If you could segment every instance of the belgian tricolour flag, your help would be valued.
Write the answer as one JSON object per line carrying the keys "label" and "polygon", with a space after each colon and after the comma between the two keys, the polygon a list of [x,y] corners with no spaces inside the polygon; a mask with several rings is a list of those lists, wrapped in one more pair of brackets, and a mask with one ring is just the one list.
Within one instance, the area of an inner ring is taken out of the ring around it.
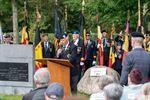
{"label": "belgian tricolour flag", "polygon": [[[42,53],[42,49],[41,40],[39,27],[36,28],[35,41],[35,59],[42,59],[43,58]],[[36,70],[37,70],[43,66],[42,63],[41,63],[37,61],[36,62]]]}

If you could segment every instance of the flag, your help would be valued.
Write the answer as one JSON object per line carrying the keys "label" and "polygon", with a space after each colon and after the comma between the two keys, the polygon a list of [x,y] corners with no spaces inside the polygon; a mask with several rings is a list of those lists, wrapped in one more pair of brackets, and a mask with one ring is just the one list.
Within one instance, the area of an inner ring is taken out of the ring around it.
{"label": "flag", "polygon": [[27,31],[27,26],[24,26],[21,33],[22,37],[21,38],[21,44],[27,44],[25,45],[29,44],[28,32]]}
{"label": "flag", "polygon": [[59,40],[61,33],[61,28],[59,18],[57,13],[57,9],[55,9],[55,46],[57,51],[59,44]]}
{"label": "flag", "polygon": [[65,6],[65,13],[64,26],[64,33],[67,33],[67,6]]}
{"label": "flag", "polygon": [[24,13],[23,26],[21,34],[22,38],[21,36],[21,44],[25,44],[25,45],[29,44],[29,35],[27,30],[28,26],[27,23],[27,19],[28,13],[26,7],[26,2],[24,5]]}
{"label": "flag", "polygon": [[0,22],[0,42],[2,45],[3,41],[3,36],[1,24]]}
{"label": "flag", "polygon": [[97,27],[98,37],[98,41],[99,49],[100,59],[99,63],[100,65],[104,65],[104,55],[102,41],[102,35],[101,30],[99,24]]}
{"label": "flag", "polygon": [[130,23],[128,19],[126,26],[125,33],[124,47],[124,51],[123,55],[122,64],[123,64],[125,57],[129,50],[128,51],[129,47],[129,41],[128,37],[129,31],[129,27]]}
{"label": "flag", "polygon": [[[109,65],[107,65],[111,68],[112,68],[114,63],[115,63],[115,47],[114,44],[113,46],[111,42],[109,57]],[[115,30],[114,23],[112,26],[112,30],[110,34],[110,37],[112,43],[113,37]]]}
{"label": "flag", "polygon": [[[147,6],[148,8],[147,2],[145,5],[144,3],[143,10],[143,18],[144,16],[143,21],[143,33],[145,37],[144,42],[143,40],[143,45],[145,49],[145,50],[149,51],[150,49],[149,50],[150,46],[149,48],[149,43],[146,42],[147,28],[147,10],[148,12]],[[147,46],[148,44],[148,48]]]}
{"label": "flag", "polygon": [[84,0],[82,0],[82,11],[80,17],[80,37],[83,38],[83,45],[82,54],[83,52],[82,56],[81,61],[85,60],[87,56],[86,45],[86,31],[84,27],[85,23],[84,14],[84,7],[85,3]]}
{"label": "flag", "polygon": [[111,46],[110,48],[109,59],[109,67],[112,68],[114,63],[115,63],[115,46]]}
{"label": "flag", "polygon": [[[43,58],[42,53],[42,49],[41,40],[39,27],[36,28],[35,39],[35,45],[34,43],[35,47],[35,59],[42,59]],[[37,70],[43,66],[43,64],[37,61],[36,62],[36,70]]]}
{"label": "flag", "polygon": [[80,18],[80,35],[83,39],[84,35],[84,26],[85,22],[84,15],[85,14],[81,13]]}

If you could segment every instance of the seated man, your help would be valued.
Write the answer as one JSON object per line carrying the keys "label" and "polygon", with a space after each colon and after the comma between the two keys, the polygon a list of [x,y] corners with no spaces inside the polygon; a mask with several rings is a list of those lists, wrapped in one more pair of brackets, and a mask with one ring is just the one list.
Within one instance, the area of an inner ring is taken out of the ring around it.
{"label": "seated man", "polygon": [[104,91],[105,99],[108,100],[120,100],[122,93],[123,89],[121,85],[116,83],[112,83],[104,87]]}
{"label": "seated man", "polygon": [[34,80],[36,89],[35,89],[31,91],[25,95],[23,96],[22,100],[44,100],[44,93],[47,88],[48,85],[50,81],[50,74],[47,68],[41,68],[35,72],[34,76]]}
{"label": "seated man", "polygon": [[125,86],[123,89],[123,93],[121,99],[122,100],[134,100],[138,94],[139,94],[141,89],[143,85],[144,84],[140,84],[142,81],[142,73],[140,72],[141,71],[135,68],[132,70],[131,70],[130,74],[128,76],[128,86]]}
{"label": "seated man", "polygon": [[104,95],[103,88],[107,85],[111,83],[114,83],[114,78],[113,77],[108,75],[103,75],[105,76],[101,76],[98,81],[99,91],[98,93],[94,93],[90,96],[90,100],[105,100]]}
{"label": "seated man", "polygon": [[46,90],[45,95],[45,100],[62,100],[64,96],[64,88],[61,84],[57,83],[54,83],[50,84]]}

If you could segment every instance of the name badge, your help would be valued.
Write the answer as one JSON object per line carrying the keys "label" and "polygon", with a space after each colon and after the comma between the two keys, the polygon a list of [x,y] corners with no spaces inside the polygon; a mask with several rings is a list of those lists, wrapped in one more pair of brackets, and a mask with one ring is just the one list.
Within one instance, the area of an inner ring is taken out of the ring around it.
{"label": "name badge", "polygon": [[77,53],[78,55],[81,51],[81,47],[77,47]]}
{"label": "name badge", "polygon": [[50,52],[52,52],[52,48],[51,47],[49,48]]}
{"label": "name badge", "polygon": [[106,75],[106,68],[91,68],[90,75],[92,77],[94,77],[97,76],[95,77],[99,76]]}

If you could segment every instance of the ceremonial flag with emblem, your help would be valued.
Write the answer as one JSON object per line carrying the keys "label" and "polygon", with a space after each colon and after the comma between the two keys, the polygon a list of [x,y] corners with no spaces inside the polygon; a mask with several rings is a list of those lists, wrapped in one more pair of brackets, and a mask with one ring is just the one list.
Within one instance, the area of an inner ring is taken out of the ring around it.
{"label": "ceremonial flag with emblem", "polygon": [[81,60],[85,60],[87,56],[86,45],[86,29],[84,27],[85,23],[84,14],[84,7],[85,3],[84,0],[82,0],[82,12],[80,16],[80,35],[82,39],[83,37],[83,44],[84,48],[82,49],[83,51],[82,50],[83,54]]}
{"label": "ceremonial flag with emblem", "polygon": [[28,13],[26,7],[26,3],[24,6],[24,13],[23,26],[21,33],[21,37],[22,35],[21,40],[21,44],[27,44],[25,45],[29,44],[29,35],[27,30],[28,26],[27,23],[27,19]]}
{"label": "ceremonial flag with emblem", "polygon": [[99,49],[98,47],[99,51],[100,60],[99,63],[100,65],[104,65],[104,55],[102,41],[102,35],[101,30],[99,25],[97,26],[98,34],[98,41]]}
{"label": "ceremonial flag with emblem", "polygon": [[61,35],[61,30],[60,21],[58,20],[60,20],[57,13],[57,9],[55,9],[55,35],[54,33],[55,37],[55,43],[56,51],[58,49],[59,45],[59,39]]}
{"label": "ceremonial flag with emblem", "polygon": [[[35,59],[42,59],[43,58],[42,53],[42,49],[41,40],[39,27],[36,28],[35,41],[35,45],[34,43],[35,47]],[[36,62],[36,70],[37,70],[43,66],[43,64],[37,61]]]}
{"label": "ceremonial flag with emblem", "polygon": [[29,44],[28,34],[27,30],[27,26],[24,26],[21,33],[21,35],[22,33],[21,44],[27,44],[25,45]]}
{"label": "ceremonial flag with emblem", "polygon": [[128,37],[129,31],[129,27],[130,23],[128,19],[126,26],[125,33],[124,47],[124,54],[123,52],[122,64],[124,61],[125,57],[129,50],[128,51],[129,47],[129,41]]}
{"label": "ceremonial flag with emblem", "polygon": [[29,44],[29,35],[27,29],[28,28],[27,23],[27,18],[25,16],[23,23],[23,27],[21,33],[21,44],[27,44],[25,45]]}
{"label": "ceremonial flag with emblem", "polygon": [[107,65],[111,68],[112,68],[114,63],[115,63],[115,48],[114,43],[112,46],[113,37],[115,30],[114,24],[113,24],[111,33],[110,34],[111,43],[109,57],[109,65]]}

